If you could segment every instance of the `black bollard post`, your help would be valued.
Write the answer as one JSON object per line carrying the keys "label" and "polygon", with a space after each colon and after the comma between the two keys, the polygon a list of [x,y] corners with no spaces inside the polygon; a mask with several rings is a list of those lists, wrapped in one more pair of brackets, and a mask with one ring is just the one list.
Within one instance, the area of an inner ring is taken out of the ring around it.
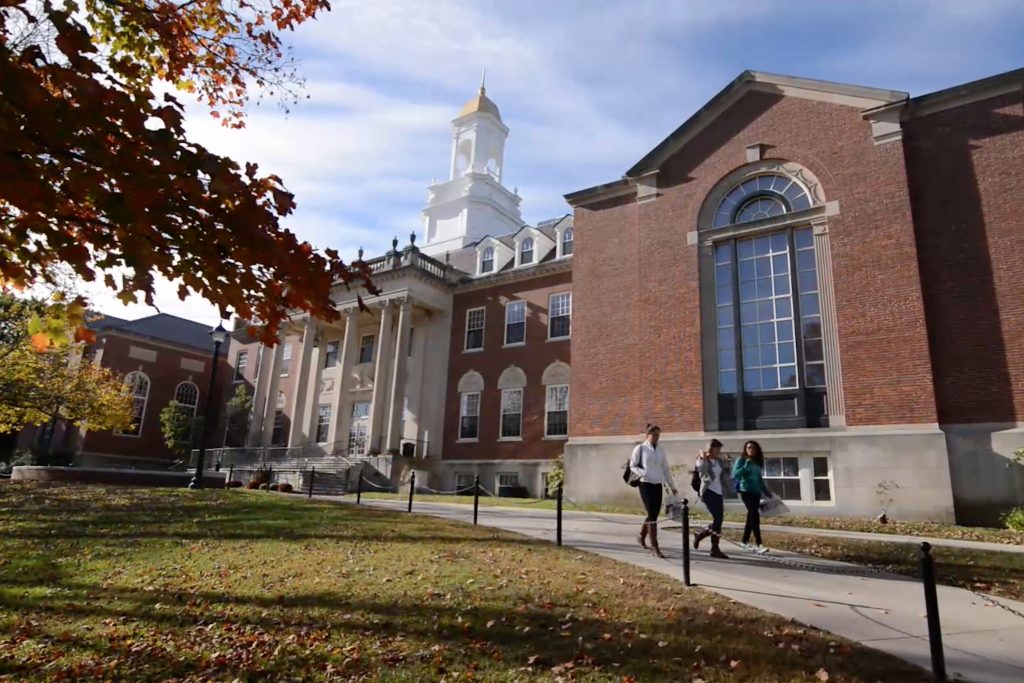
{"label": "black bollard post", "polygon": [[413,499],[415,487],[416,477],[415,471],[413,471],[411,475],[408,502],[407,512],[411,513],[412,511]]}
{"label": "black bollard post", "polygon": [[939,681],[947,681],[942,641],[936,583],[934,560],[931,554],[931,545],[924,541],[920,547],[921,576],[924,589],[926,612],[933,673],[934,678]]}
{"label": "black bollard post", "polygon": [[689,513],[688,500],[684,499],[682,505],[682,557],[684,585],[691,586],[690,565],[690,553],[689,538],[690,534],[689,527]]}
{"label": "black bollard post", "polygon": [[229,473],[227,478],[225,481],[225,488],[229,488],[229,484],[233,479],[233,463],[229,468]]}
{"label": "black bollard post", "polygon": [[480,493],[479,475],[476,475],[474,481],[474,493],[473,516],[473,522],[476,526],[478,522],[479,499]]}
{"label": "black bollard post", "polygon": [[315,466],[311,467],[310,474],[310,481],[309,486],[308,499],[312,497],[314,491],[315,473]]}
{"label": "black bollard post", "polygon": [[361,504],[361,496],[363,485],[363,476],[362,465],[360,465],[358,478],[357,481],[357,504]]}
{"label": "black bollard post", "polygon": [[560,483],[557,490],[557,516],[556,539],[556,544],[561,547],[562,544],[562,523],[563,501],[563,488]]}

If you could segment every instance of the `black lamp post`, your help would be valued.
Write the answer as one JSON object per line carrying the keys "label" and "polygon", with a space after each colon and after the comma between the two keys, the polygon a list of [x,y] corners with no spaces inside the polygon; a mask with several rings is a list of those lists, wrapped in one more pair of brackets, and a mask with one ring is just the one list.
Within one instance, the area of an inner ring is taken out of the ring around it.
{"label": "black lamp post", "polygon": [[204,412],[203,422],[199,436],[199,445],[195,475],[187,487],[191,489],[199,489],[203,487],[203,474],[206,443],[206,436],[214,406],[214,393],[219,353],[220,348],[227,337],[227,332],[219,322],[217,327],[210,331],[210,336],[214,343],[211,369],[207,394],[207,401]]}

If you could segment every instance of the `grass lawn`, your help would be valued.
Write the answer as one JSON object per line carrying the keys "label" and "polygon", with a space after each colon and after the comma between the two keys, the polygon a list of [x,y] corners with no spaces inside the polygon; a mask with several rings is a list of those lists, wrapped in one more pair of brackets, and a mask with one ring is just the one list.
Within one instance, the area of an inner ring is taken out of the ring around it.
{"label": "grass lawn", "polygon": [[[1019,554],[945,547],[935,547],[933,551],[938,582],[1017,600],[1024,600],[1024,555]],[[838,538],[764,532],[766,546],[829,559],[885,569],[899,573],[917,572],[919,568],[919,552],[917,547],[906,544],[842,539]],[[738,542],[743,534],[735,530],[724,530],[725,537]]]}
{"label": "grass lawn", "polygon": [[927,681],[927,674],[898,660],[660,576],[595,556],[506,533],[427,517],[302,499],[284,494],[224,490],[189,491],[2,483],[0,497],[0,680],[17,681],[644,681]]}
{"label": "grass lawn", "polygon": [[[986,527],[970,527],[929,522],[910,522],[892,521],[884,525],[873,519],[812,517],[786,515],[762,521],[764,524],[845,531],[967,540],[1017,545],[1024,544],[1024,532]],[[480,506],[525,506],[535,509],[556,509],[555,500],[523,499],[480,497]],[[628,514],[642,514],[642,508],[638,498],[636,505],[579,504],[579,508],[587,511]],[[431,495],[416,493],[414,501],[460,504],[472,504],[473,496]],[[701,504],[694,501],[696,495],[689,489],[680,493],[691,498],[691,512],[693,519],[710,519]],[[364,493],[362,497],[395,500],[407,500],[408,493]],[[726,511],[725,521],[741,523],[745,521],[745,513],[738,511]],[[566,502],[563,509],[570,511],[578,508]]]}

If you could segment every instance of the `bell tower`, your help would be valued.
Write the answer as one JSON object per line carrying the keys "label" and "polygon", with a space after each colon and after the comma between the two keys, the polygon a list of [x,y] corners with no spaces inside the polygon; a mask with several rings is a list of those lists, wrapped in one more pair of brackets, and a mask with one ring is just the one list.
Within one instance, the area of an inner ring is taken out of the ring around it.
{"label": "bell tower", "polygon": [[482,81],[477,95],[468,100],[452,122],[452,149],[448,181],[430,185],[427,204],[423,211],[426,240],[421,250],[428,255],[436,255],[463,247],[487,235],[502,235],[518,230],[522,225],[520,206],[521,199],[516,192],[508,190],[502,183],[505,144],[509,131],[502,121],[498,107],[486,94],[486,86]]}

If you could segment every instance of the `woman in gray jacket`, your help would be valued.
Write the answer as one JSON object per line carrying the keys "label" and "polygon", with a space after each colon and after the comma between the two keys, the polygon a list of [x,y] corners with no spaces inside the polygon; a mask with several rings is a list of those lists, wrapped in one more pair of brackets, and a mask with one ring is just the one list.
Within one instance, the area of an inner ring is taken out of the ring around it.
{"label": "woman in gray jacket", "polygon": [[724,514],[724,496],[728,486],[729,464],[723,460],[721,453],[722,443],[716,439],[711,439],[707,450],[699,451],[696,462],[696,469],[701,481],[699,495],[712,516],[712,521],[706,528],[694,536],[693,549],[698,549],[701,541],[706,537],[711,536],[711,557],[722,559],[729,559],[720,549],[720,538]]}

